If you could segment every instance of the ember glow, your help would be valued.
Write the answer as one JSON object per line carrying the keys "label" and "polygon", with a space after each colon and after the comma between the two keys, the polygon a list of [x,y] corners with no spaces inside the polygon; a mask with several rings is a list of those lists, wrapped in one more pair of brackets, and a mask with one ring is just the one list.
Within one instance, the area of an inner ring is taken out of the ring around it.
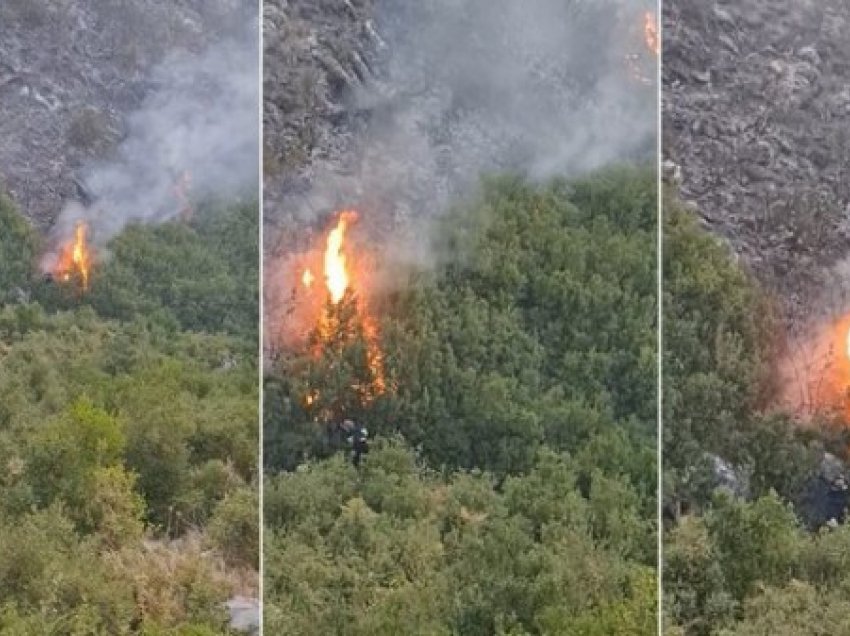
{"label": "ember glow", "polygon": [[[642,28],[634,30],[640,30],[646,50],[632,52],[625,55],[624,59],[633,80],[647,86],[653,86],[655,82],[655,71],[657,71],[657,58],[660,54],[660,40],[658,34],[658,28],[655,15],[651,12],[647,11],[643,16]],[[646,54],[647,49],[651,55]]]}
{"label": "ember glow", "polygon": [[793,344],[781,366],[781,375],[783,379],[783,405],[804,417],[819,413],[841,414],[850,424],[850,313],[820,327],[813,334]]}
{"label": "ember glow", "polygon": [[644,20],[644,34],[646,44],[649,50],[653,52],[656,56],[660,55],[660,41],[658,33],[657,21],[654,14],[649,11],[645,13]]}
{"label": "ember glow", "polygon": [[54,275],[57,279],[67,282],[75,276],[79,278],[84,291],[88,291],[92,262],[92,253],[87,241],[88,227],[84,222],[78,222],[75,229],[73,238],[63,245],[53,270]]}
{"label": "ember glow", "polygon": [[310,269],[305,269],[303,273],[301,278],[302,284],[305,288],[311,288],[314,281],[314,277]]}

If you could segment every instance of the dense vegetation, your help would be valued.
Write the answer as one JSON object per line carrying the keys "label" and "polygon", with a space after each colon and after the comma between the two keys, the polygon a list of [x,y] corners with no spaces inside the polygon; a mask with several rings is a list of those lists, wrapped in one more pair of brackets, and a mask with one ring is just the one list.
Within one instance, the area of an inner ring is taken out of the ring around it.
{"label": "dense vegetation", "polygon": [[0,635],[229,634],[225,601],[233,594],[255,591],[258,559],[257,470],[257,205],[204,209],[192,225],[168,224],[158,227],[130,227],[109,245],[110,258],[95,268],[88,294],[74,282],[46,281],[36,269],[40,240],[4,197],[0,201],[0,503]]}
{"label": "dense vegetation", "polygon": [[[656,176],[648,169],[618,168],[577,180],[534,185],[512,176],[486,181],[478,201],[455,211],[436,233],[439,265],[431,272],[411,272],[405,289],[381,300],[377,311],[388,391],[374,393],[364,334],[348,299],[334,308],[337,333],[319,357],[300,351],[283,352],[266,380],[265,433],[266,472],[266,629],[272,633],[327,634],[655,634],[656,625],[656,441]],[[344,417],[354,417],[378,436],[376,447],[358,470],[352,466],[327,428]],[[317,398],[307,405],[303,397],[312,388]]]}
{"label": "dense vegetation", "polygon": [[[665,534],[664,562],[665,605],[670,634],[706,635],[713,634],[848,634],[846,591],[850,585],[847,568],[850,540],[848,529],[813,528],[805,508],[807,486],[815,480],[824,451],[847,456],[843,428],[837,430],[828,422],[808,422],[804,428],[790,414],[774,411],[775,385],[772,372],[781,343],[781,332],[769,299],[752,278],[733,259],[727,247],[699,227],[694,216],[669,195],[665,204],[664,320],[664,456],[665,506],[670,518]],[[719,463],[731,468],[735,476],[722,478]]]}

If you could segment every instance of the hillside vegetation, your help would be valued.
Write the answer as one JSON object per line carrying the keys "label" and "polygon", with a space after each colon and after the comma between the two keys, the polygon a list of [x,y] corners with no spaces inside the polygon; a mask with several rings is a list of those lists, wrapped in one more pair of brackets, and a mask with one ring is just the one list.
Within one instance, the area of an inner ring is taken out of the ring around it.
{"label": "hillside vegetation", "polygon": [[109,259],[94,268],[90,293],[81,293],[75,281],[61,283],[45,280],[36,268],[41,242],[6,198],[0,203],[0,466],[0,635],[227,634],[228,617],[224,603],[231,595],[255,591],[258,562],[257,467],[257,205],[205,209],[193,226],[131,227],[109,245]]}
{"label": "hillside vegetation", "polygon": [[[511,176],[487,180],[477,200],[454,211],[436,232],[436,269],[409,273],[409,285],[379,302],[381,347],[388,390],[365,401],[357,391],[371,381],[363,334],[343,304],[347,336],[317,358],[307,352],[285,351],[265,380],[266,530],[266,630],[275,633],[326,634],[655,634],[656,624],[656,445],[656,192],[654,171],[642,168],[615,168],[575,180],[536,185]],[[360,469],[354,468],[326,427],[342,417],[354,417],[378,437]],[[306,388],[316,389],[318,403],[304,404]]]}
{"label": "hillside vegetation", "polygon": [[[733,260],[728,247],[700,228],[694,216],[669,195],[665,206],[664,443],[665,507],[671,518],[665,532],[664,562],[665,604],[670,635],[840,634],[848,631],[846,607],[847,556],[850,552],[850,534],[846,527],[813,529],[808,507],[825,452],[847,459],[847,428],[821,416],[804,423],[775,408],[775,365],[780,344],[777,309],[752,276]],[[718,471],[719,461],[728,468]]]}

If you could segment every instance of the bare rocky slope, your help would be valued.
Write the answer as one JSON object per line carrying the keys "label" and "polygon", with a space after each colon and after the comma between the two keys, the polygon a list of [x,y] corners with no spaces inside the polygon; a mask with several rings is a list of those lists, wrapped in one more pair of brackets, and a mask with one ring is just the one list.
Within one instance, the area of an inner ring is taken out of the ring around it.
{"label": "bare rocky slope", "polygon": [[666,170],[680,179],[682,198],[694,205],[711,231],[726,239],[766,286],[777,292],[785,303],[788,316],[795,320],[807,311],[806,305],[823,293],[825,273],[846,257],[850,228],[850,19],[850,4],[841,0],[751,0],[735,1],[669,0],[664,3],[663,116]]}
{"label": "bare rocky slope", "polygon": [[644,12],[652,5],[641,0],[607,0],[597,3],[543,1],[528,6],[506,1],[408,3],[397,0],[268,0],[264,10],[264,160],[267,249],[278,242],[279,226],[293,219],[311,220],[341,205],[359,203],[380,214],[384,226],[443,209],[488,171],[515,170],[537,177],[582,172],[616,160],[651,156],[655,147],[655,58],[643,41]]}
{"label": "bare rocky slope", "polygon": [[0,137],[0,182],[27,216],[42,228],[49,227],[67,200],[82,196],[76,183],[80,172],[91,160],[107,158],[125,134],[125,117],[135,109],[153,87],[150,71],[171,52],[199,50],[235,29],[243,29],[248,17],[257,13],[254,0],[29,0],[10,0],[0,3]]}

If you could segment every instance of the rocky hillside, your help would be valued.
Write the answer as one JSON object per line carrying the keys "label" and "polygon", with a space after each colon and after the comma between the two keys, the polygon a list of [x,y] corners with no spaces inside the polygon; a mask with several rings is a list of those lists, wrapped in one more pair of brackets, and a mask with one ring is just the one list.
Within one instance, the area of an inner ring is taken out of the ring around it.
{"label": "rocky hillside", "polygon": [[243,0],[8,0],[0,3],[0,147],[0,181],[26,215],[42,228],[50,226],[66,200],[82,196],[76,182],[82,169],[93,160],[106,158],[125,134],[126,118],[153,87],[149,72],[172,51],[198,50],[235,29],[243,29],[248,17],[256,14],[256,1]]}
{"label": "rocky hillside", "polygon": [[270,251],[278,243],[278,227],[292,219],[313,220],[343,205],[357,205],[380,217],[383,228],[446,209],[487,171],[514,170],[538,177],[584,172],[617,159],[652,156],[655,145],[655,58],[643,41],[644,12],[652,5],[641,0],[611,0],[595,3],[545,1],[526,6],[504,0],[490,1],[413,3],[396,0],[271,0],[265,3],[264,32],[265,217]]}
{"label": "rocky hillside", "polygon": [[730,241],[734,249],[765,283],[784,297],[790,317],[802,313],[807,302],[822,293],[824,272],[846,256],[850,229],[850,61],[850,4],[841,0],[756,0],[705,2],[694,0],[668,0],[664,4],[663,114],[666,170],[680,180],[683,198],[695,206],[711,230]]}
{"label": "rocky hillside", "polygon": [[377,52],[383,44],[374,27],[372,0],[354,2],[335,0],[270,0],[264,3],[264,168],[266,205],[282,206],[283,192],[294,198],[309,192],[323,165],[333,166],[334,173],[344,173],[343,164],[353,156],[353,145],[358,128],[358,119],[352,110],[352,100],[355,93],[373,82]]}

